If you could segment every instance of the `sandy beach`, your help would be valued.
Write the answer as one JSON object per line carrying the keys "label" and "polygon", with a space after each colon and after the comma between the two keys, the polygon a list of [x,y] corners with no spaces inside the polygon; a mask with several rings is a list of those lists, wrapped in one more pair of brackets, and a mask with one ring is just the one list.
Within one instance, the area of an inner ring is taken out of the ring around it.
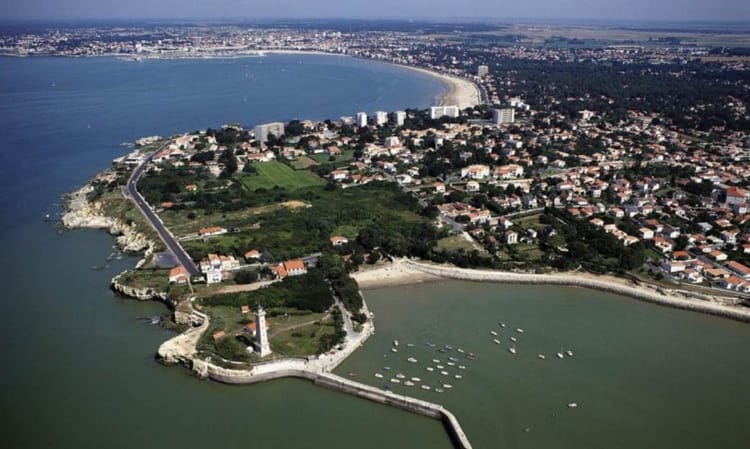
{"label": "sandy beach", "polygon": [[448,75],[426,69],[403,65],[403,67],[431,76],[440,80],[447,87],[447,92],[438,99],[438,105],[456,105],[461,109],[474,106],[481,103],[481,98],[479,88],[472,82],[462,78]]}
{"label": "sandy beach", "polygon": [[351,275],[358,283],[361,289],[370,289],[402,285],[415,284],[425,282],[438,281],[442,279],[441,277],[428,274],[407,266],[398,259],[392,263],[385,264],[353,273]]}

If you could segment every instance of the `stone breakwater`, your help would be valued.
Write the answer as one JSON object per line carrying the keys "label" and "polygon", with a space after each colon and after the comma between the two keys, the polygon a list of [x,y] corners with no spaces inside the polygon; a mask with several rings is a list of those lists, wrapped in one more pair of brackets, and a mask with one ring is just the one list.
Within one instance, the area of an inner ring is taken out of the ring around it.
{"label": "stone breakwater", "polygon": [[487,270],[464,269],[447,265],[434,265],[405,259],[400,262],[411,268],[432,275],[452,279],[473,281],[540,285],[542,284],[571,286],[588,288],[622,295],[653,303],[675,308],[699,312],[750,323],[750,311],[736,307],[728,306],[709,301],[694,299],[689,299],[671,294],[668,290],[657,288],[647,288],[643,286],[630,286],[613,279],[598,279],[573,273],[567,274],[535,274],[504,272]]}
{"label": "stone breakwater", "polygon": [[201,324],[163,343],[157,351],[157,356],[163,363],[170,364],[181,363],[191,368],[198,377],[205,378],[228,384],[250,384],[291,377],[309,380],[316,385],[349,394],[376,402],[441,420],[448,430],[452,440],[457,448],[470,449],[471,445],[458,421],[452,413],[440,405],[386,391],[332,374],[331,372],[366,341],[374,332],[374,325],[371,319],[364,324],[362,330],[353,337],[348,337],[342,348],[326,354],[304,358],[289,358],[254,364],[248,368],[228,368],[216,365],[209,359],[202,359],[197,356],[196,346],[201,336],[209,328],[209,317],[201,312],[193,311]]}

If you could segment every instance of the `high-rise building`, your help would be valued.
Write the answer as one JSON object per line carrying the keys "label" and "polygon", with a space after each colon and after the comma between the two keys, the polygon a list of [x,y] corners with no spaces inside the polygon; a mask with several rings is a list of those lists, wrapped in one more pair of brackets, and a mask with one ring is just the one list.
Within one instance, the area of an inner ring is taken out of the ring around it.
{"label": "high-rise building", "polygon": [[255,126],[255,139],[260,142],[263,143],[267,142],[269,136],[272,134],[277,137],[284,135],[285,128],[284,127],[284,123],[280,122],[274,122]]}
{"label": "high-rise building", "polygon": [[260,305],[255,312],[255,323],[256,327],[255,334],[255,340],[256,352],[262,357],[264,357],[272,352],[268,340],[265,317],[265,312]]}
{"label": "high-rise building", "polygon": [[391,114],[391,119],[392,123],[396,126],[403,126],[405,121],[406,116],[406,112],[404,111],[396,111]]}
{"label": "high-rise building", "polygon": [[514,108],[506,108],[504,109],[493,109],[493,124],[498,125],[509,123],[514,123]]}
{"label": "high-rise building", "polygon": [[486,65],[479,65],[477,69],[477,76],[482,77],[488,75],[489,71],[488,66]]}
{"label": "high-rise building", "polygon": [[374,114],[374,121],[375,125],[380,126],[386,124],[388,120],[388,116],[387,112],[381,111],[376,111]]}
{"label": "high-rise building", "polygon": [[357,126],[362,127],[363,127],[367,126],[368,118],[367,114],[364,112],[358,112],[356,115],[356,122]]}
{"label": "high-rise building", "polygon": [[454,118],[458,117],[460,112],[458,106],[454,105],[447,105],[445,106],[432,106],[430,109],[430,115],[431,119],[438,119],[445,116],[449,117]]}

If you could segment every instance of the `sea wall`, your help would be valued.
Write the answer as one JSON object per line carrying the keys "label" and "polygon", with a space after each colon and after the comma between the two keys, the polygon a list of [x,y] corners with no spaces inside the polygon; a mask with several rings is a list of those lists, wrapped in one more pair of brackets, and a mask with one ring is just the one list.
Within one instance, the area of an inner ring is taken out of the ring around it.
{"label": "sea wall", "polygon": [[385,405],[399,408],[409,412],[420,414],[432,418],[441,420],[446,427],[455,446],[462,449],[468,449],[472,447],[466,435],[455,416],[449,411],[440,405],[383,390],[329,373],[312,371],[306,368],[307,362],[303,359],[292,359],[285,361],[288,367],[258,372],[244,370],[235,370],[219,367],[203,360],[194,360],[192,369],[198,374],[220,382],[231,384],[246,384],[262,382],[282,378],[296,378],[308,380],[319,386],[355,396]]}
{"label": "sea wall", "polygon": [[471,281],[546,285],[561,285],[588,288],[631,297],[641,300],[670,307],[704,313],[745,322],[750,322],[750,310],[735,307],[727,306],[713,302],[675,296],[665,289],[641,286],[631,286],[621,283],[616,280],[597,279],[574,274],[535,274],[504,272],[487,270],[462,269],[452,266],[427,264],[406,259],[401,262],[414,269],[430,274],[446,278]]}

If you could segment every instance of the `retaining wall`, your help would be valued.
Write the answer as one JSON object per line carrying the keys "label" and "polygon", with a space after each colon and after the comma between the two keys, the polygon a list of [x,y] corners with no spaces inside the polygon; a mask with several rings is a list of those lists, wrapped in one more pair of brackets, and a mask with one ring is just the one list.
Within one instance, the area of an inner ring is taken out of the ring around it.
{"label": "retaining wall", "polygon": [[744,322],[750,322],[750,311],[706,301],[685,299],[669,295],[664,289],[657,289],[651,290],[644,287],[633,287],[610,281],[582,278],[575,275],[535,274],[503,272],[482,270],[465,269],[449,266],[430,265],[416,262],[408,259],[403,261],[407,266],[425,273],[446,278],[475,281],[528,284],[535,284],[562,285],[588,288],[627,296],[649,302],[676,308],[700,312]]}

